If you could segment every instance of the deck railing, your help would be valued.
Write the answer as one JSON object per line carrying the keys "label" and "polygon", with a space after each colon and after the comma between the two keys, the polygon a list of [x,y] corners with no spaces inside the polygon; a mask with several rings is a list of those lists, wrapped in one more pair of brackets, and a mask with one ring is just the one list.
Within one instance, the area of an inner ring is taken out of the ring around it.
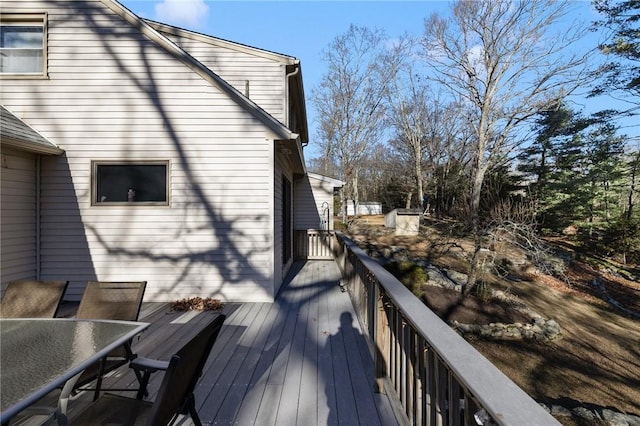
{"label": "deck railing", "polygon": [[307,259],[312,260],[333,259],[333,252],[334,236],[332,231],[309,229],[307,230],[296,230],[294,236],[294,251],[296,259]]}
{"label": "deck railing", "polygon": [[560,425],[557,421],[497,368],[429,309],[403,285],[354,243],[338,231],[333,246],[335,259],[342,271],[344,281],[363,326],[368,334],[376,367],[377,385],[379,392],[394,391],[412,425],[487,425],[494,424],[520,426]]}

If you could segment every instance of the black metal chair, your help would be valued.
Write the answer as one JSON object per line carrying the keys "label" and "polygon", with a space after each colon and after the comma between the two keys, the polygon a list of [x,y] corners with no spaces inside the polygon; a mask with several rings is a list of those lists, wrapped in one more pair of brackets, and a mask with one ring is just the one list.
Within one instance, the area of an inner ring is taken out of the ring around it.
{"label": "black metal chair", "polygon": [[[71,420],[70,425],[91,426],[98,424],[162,426],[173,423],[180,414],[189,415],[196,426],[202,426],[195,407],[194,389],[202,373],[206,361],[224,323],[225,315],[219,315],[176,353],[168,362],[139,358],[133,360],[131,367],[142,373],[145,387],[148,383],[149,377],[153,372],[161,370],[165,371],[157,396],[153,402],[106,393],[77,416]],[[143,387],[138,395],[143,395],[145,391]]]}
{"label": "black metal chair", "polygon": [[[141,307],[146,287],[146,281],[136,282],[109,282],[89,281],[86,287],[76,314],[76,319],[98,319],[132,321],[137,321]],[[75,390],[94,390],[94,401],[99,397],[104,375],[128,363],[136,357],[131,348],[131,341],[123,346],[113,351],[99,362],[85,370],[75,384]],[[95,380],[95,387],[86,387]],[[113,390],[126,390],[124,389],[109,389]],[[138,376],[139,381],[142,376]]]}

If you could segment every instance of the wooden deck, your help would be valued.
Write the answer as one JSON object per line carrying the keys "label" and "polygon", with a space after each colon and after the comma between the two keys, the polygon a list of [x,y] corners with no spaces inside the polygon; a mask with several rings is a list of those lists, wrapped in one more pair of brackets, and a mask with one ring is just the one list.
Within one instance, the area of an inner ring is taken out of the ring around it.
{"label": "wooden deck", "polygon": [[[219,425],[393,425],[402,424],[407,420],[396,420],[397,404],[385,395],[374,392],[373,362],[348,295],[339,290],[340,273],[334,261],[309,261],[296,264],[275,303],[227,304],[223,310],[228,316],[196,390],[196,401],[200,417],[204,424]],[[167,304],[144,303],[140,320],[153,323],[132,348],[141,356],[166,359],[214,316],[214,312],[171,313]],[[104,386],[135,387],[135,377],[126,367],[106,378]],[[69,418],[87,402],[89,396],[84,392],[69,403]],[[162,377],[158,373],[150,385],[150,400],[154,397]],[[191,424],[187,419],[181,424]]]}

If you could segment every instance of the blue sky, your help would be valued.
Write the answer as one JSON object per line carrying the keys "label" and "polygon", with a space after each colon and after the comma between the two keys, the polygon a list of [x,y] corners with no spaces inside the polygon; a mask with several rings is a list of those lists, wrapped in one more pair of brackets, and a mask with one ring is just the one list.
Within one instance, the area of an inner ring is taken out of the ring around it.
{"label": "blue sky", "polygon": [[[236,42],[296,57],[301,60],[307,103],[311,143],[304,154],[308,159],[317,155],[315,148],[317,121],[310,98],[312,89],[318,84],[326,69],[320,54],[336,36],[346,31],[351,24],[381,29],[392,39],[406,33],[417,35],[423,34],[425,18],[435,12],[446,13],[449,8],[449,2],[420,0],[406,1],[383,1],[369,0],[351,1],[331,0],[317,1],[295,0],[222,1],[214,0],[120,0],[122,4],[140,16]],[[588,1],[575,1],[575,12],[570,18],[591,22],[598,17]],[[596,111],[610,100],[592,99],[574,105],[575,110],[584,106],[585,112]],[[597,42],[597,34],[591,34],[584,47],[592,48]],[[626,133],[635,134],[639,132],[637,128]]]}

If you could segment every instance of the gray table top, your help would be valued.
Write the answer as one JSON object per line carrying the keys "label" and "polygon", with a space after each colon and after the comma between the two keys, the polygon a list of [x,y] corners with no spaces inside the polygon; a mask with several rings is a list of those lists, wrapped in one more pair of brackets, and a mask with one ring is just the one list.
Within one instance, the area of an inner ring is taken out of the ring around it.
{"label": "gray table top", "polygon": [[120,321],[60,319],[0,319],[0,419],[4,422],[48,393],[60,386],[117,347],[123,344],[148,327],[148,323]]}

